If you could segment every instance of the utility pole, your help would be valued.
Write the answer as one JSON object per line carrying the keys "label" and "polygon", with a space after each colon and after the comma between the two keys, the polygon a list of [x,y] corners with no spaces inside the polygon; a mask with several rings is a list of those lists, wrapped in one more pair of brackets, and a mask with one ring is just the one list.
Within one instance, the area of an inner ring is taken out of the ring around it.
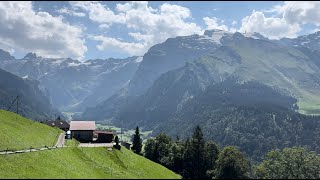
{"label": "utility pole", "polygon": [[17,114],[18,112],[18,100],[19,96],[17,96],[13,101],[9,108],[6,110],[9,111],[15,102],[16,100],[17,102]]}
{"label": "utility pole", "polygon": [[17,113],[16,111],[17,115],[19,111],[19,103],[18,105],[19,99],[19,94],[17,97]]}

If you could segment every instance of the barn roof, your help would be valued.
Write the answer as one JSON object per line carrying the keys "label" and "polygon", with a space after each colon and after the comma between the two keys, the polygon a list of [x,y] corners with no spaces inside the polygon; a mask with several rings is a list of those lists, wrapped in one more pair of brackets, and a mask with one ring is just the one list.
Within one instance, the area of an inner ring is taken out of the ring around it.
{"label": "barn roof", "polygon": [[73,130],[95,130],[96,126],[95,128],[95,121],[71,121],[70,124],[70,128],[71,132]]}
{"label": "barn roof", "polygon": [[69,128],[70,126],[66,121],[60,120],[47,120],[49,121],[44,121],[43,123],[49,126],[52,126],[60,128]]}

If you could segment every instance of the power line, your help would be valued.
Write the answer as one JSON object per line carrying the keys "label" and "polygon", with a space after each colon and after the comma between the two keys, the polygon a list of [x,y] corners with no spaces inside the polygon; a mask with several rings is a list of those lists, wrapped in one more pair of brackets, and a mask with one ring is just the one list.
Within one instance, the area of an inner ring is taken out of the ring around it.
{"label": "power line", "polygon": [[18,105],[19,100],[19,96],[17,96],[13,101],[9,108],[6,110],[9,111],[15,102],[16,100],[17,105],[16,109],[17,107],[16,111],[17,115],[19,111],[19,105],[18,107],[19,103]]}

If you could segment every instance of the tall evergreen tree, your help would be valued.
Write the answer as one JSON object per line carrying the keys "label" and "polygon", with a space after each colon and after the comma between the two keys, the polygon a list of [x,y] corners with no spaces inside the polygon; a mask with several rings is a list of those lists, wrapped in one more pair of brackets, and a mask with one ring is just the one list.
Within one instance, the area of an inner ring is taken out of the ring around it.
{"label": "tall evergreen tree", "polygon": [[206,178],[206,174],[207,168],[206,170],[205,155],[205,140],[204,140],[202,131],[200,127],[201,126],[197,126],[194,132],[190,141],[190,142],[187,141],[185,145],[185,150],[183,162],[184,164],[184,168],[183,177],[187,179],[191,178],[194,179],[201,179]]}
{"label": "tall evergreen tree", "polygon": [[119,150],[121,149],[121,146],[119,144],[119,139],[117,135],[115,137],[115,141],[116,145],[114,145],[115,148]]}
{"label": "tall evergreen tree", "polygon": [[200,127],[201,126],[198,126],[196,127],[191,140],[192,153],[193,165],[194,176],[191,178],[197,179],[201,179],[205,178],[206,172],[207,171],[205,168],[205,140],[204,140],[202,131]]}
{"label": "tall evergreen tree", "polygon": [[133,134],[132,143],[133,141],[132,150],[137,154],[141,154],[142,146],[142,140],[140,136],[139,128],[137,125],[135,132],[134,136]]}
{"label": "tall evergreen tree", "polygon": [[193,175],[193,166],[192,158],[191,143],[189,137],[188,137],[185,142],[184,145],[185,151],[184,149],[183,158],[183,168],[182,173],[183,179],[192,179]]}

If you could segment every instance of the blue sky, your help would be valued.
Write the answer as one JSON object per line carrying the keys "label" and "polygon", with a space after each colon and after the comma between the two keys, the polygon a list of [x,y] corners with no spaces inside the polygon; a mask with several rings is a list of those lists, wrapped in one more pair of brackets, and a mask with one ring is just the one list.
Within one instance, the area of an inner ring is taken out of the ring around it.
{"label": "blue sky", "polygon": [[293,38],[299,35],[308,34],[320,29],[320,2],[304,2],[258,1],[254,2],[246,1],[241,2],[235,1],[228,2],[224,1],[217,2],[203,1],[156,1],[145,2],[115,1],[111,2],[105,1],[90,2],[46,1],[36,1],[34,2],[0,2],[0,48],[8,51],[18,58],[23,57],[28,52],[35,52],[44,57],[69,57],[83,61],[89,59],[101,58],[105,59],[111,57],[122,58],[134,55],[142,55],[154,44],[161,43],[170,37],[195,34],[201,34],[208,29],[221,29],[233,32],[258,32],[271,39],[277,39],[285,37]]}

